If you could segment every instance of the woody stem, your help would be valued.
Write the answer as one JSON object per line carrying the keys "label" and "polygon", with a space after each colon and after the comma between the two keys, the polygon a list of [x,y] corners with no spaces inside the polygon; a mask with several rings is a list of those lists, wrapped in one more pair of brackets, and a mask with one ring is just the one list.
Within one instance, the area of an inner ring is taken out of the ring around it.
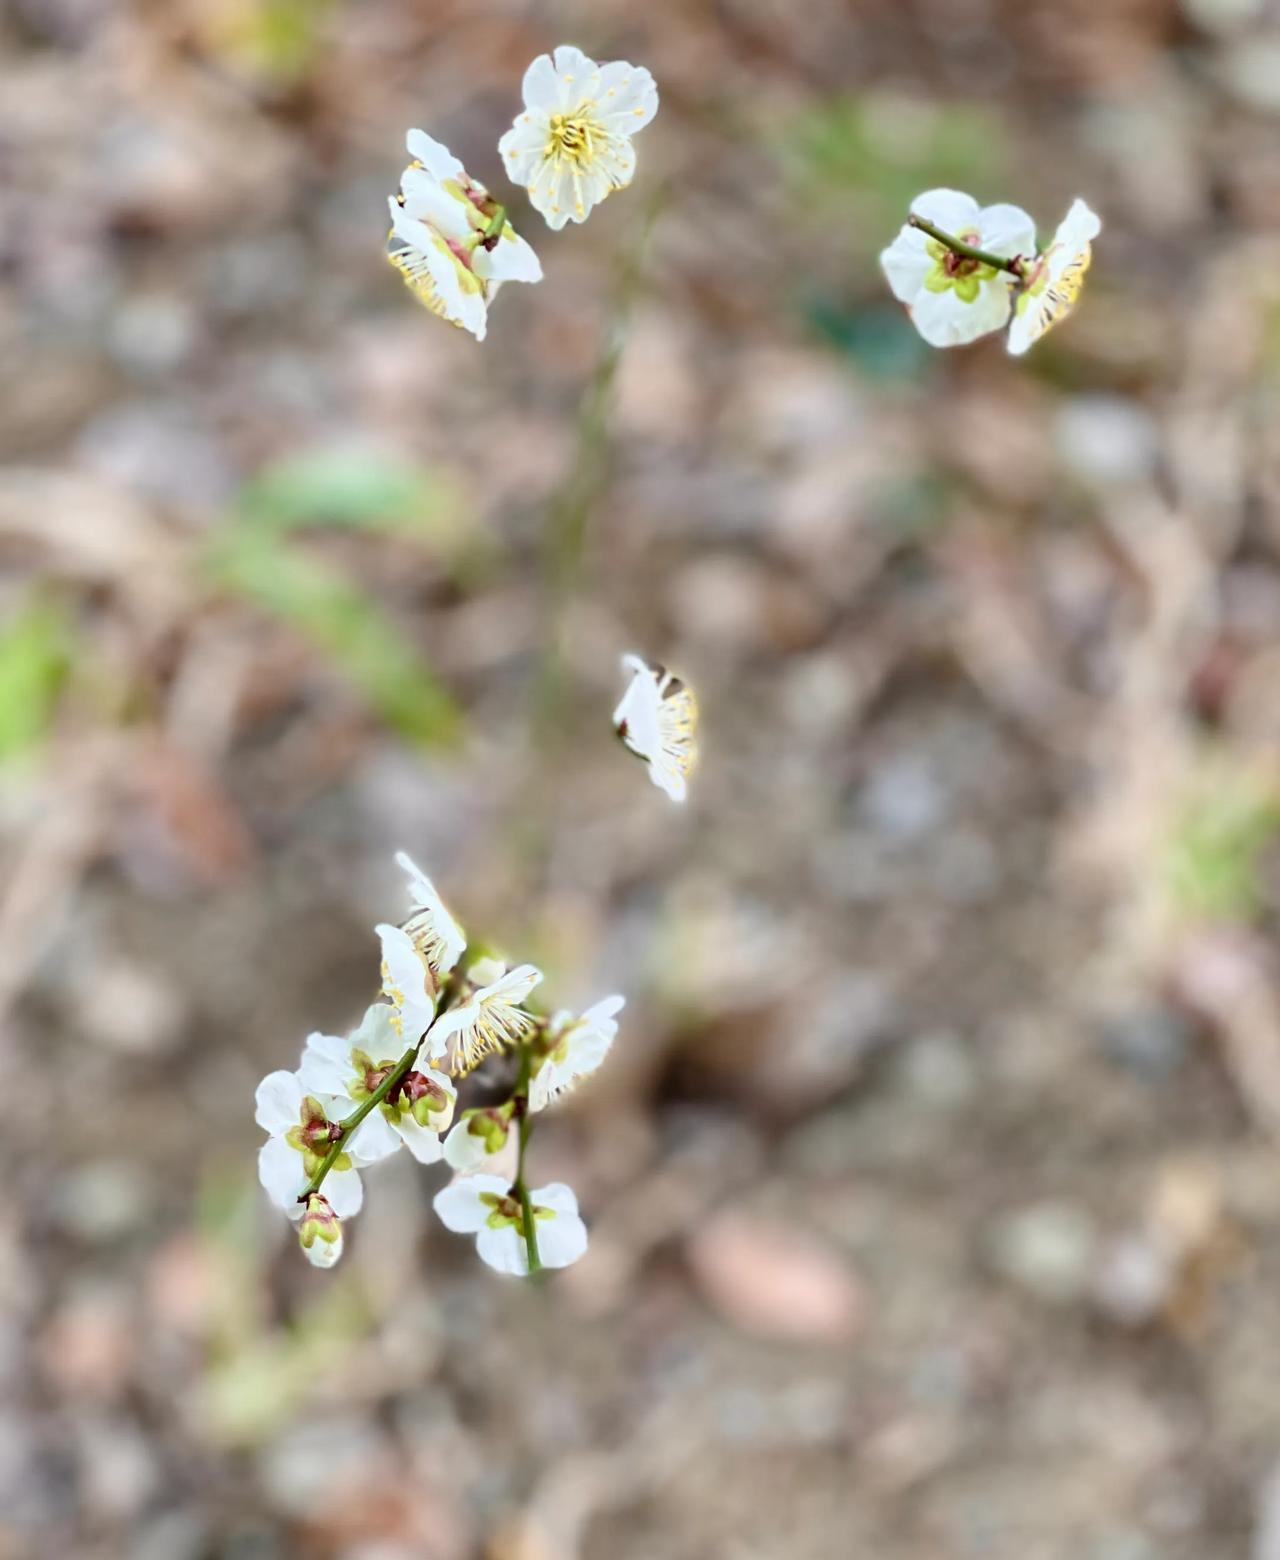
{"label": "woody stem", "polygon": [[378,1106],[396,1091],[411,1067],[420,1047],[416,1042],[401,1057],[392,1070],[371,1095],[349,1116],[342,1120],[340,1134],[332,1143],[317,1170],[298,1198],[298,1202],[304,1202],[317,1191],[354,1132],[374,1108]]}
{"label": "woody stem", "polygon": [[974,260],[998,270],[1005,271],[1021,280],[1024,273],[1024,263],[1021,257],[1006,258],[976,247],[944,231],[930,221],[913,213],[909,215],[907,225],[921,230],[963,258]]}
{"label": "woody stem", "polygon": [[522,1209],[522,1223],[529,1273],[540,1271],[541,1265],[538,1250],[536,1222],[524,1172],[526,1149],[532,1126],[528,1108],[528,1092],[533,1054],[526,1045],[521,1051],[520,1070],[515,1093],[515,1111],[519,1124],[517,1175],[511,1187]]}

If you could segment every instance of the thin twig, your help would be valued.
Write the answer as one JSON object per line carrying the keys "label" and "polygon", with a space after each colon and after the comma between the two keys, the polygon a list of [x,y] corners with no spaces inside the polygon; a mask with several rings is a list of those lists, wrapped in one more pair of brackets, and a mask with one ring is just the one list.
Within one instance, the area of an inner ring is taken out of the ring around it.
{"label": "thin twig", "polygon": [[1020,280],[1024,274],[1024,262],[1021,256],[1011,258],[1003,257],[976,247],[946,232],[930,221],[913,213],[908,216],[908,225],[924,232],[963,258],[974,260],[998,270],[1008,272]]}

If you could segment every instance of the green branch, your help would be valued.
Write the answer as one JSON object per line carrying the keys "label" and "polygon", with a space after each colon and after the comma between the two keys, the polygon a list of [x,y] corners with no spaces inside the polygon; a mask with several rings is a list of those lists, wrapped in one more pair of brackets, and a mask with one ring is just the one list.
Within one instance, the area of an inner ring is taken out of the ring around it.
{"label": "green branch", "polygon": [[521,1206],[523,1230],[529,1273],[533,1274],[541,1269],[537,1240],[536,1221],[524,1173],[526,1150],[532,1126],[528,1108],[528,1091],[533,1056],[527,1044],[521,1051],[520,1071],[514,1095],[517,1118],[519,1122],[518,1159],[516,1174],[512,1189]]}
{"label": "green branch", "polygon": [[354,1132],[370,1113],[396,1091],[411,1068],[420,1046],[420,1041],[409,1048],[374,1092],[349,1116],[340,1123],[341,1133],[331,1144],[317,1171],[297,1200],[303,1203],[317,1191]]}
{"label": "green branch", "polygon": [[960,256],[1009,273],[1021,280],[1024,273],[1024,262],[1021,257],[1007,258],[976,247],[946,232],[927,219],[913,213],[908,216],[907,225],[921,230]]}

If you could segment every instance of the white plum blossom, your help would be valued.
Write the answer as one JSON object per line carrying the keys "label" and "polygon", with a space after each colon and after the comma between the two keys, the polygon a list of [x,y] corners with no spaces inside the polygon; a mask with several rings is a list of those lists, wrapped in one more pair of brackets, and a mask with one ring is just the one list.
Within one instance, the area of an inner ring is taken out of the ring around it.
{"label": "white plum blossom", "polygon": [[598,64],[573,46],[562,46],[533,60],[523,79],[524,110],[500,140],[499,149],[511,180],[526,187],[531,201],[553,230],[584,221],[593,207],[614,191],[630,184],[637,164],[630,138],[652,120],[658,108],[658,92],[649,70],[621,61]]}
{"label": "white plum blossom", "polygon": [[562,1011],[554,1016],[539,1044],[543,1052],[530,1083],[528,1097],[529,1109],[537,1113],[598,1069],[611,1047],[617,1032],[616,1014],[626,1005],[623,996],[615,995],[601,1000],[578,1017]]}
{"label": "white plum blossom", "polygon": [[319,1193],[312,1193],[307,1200],[299,1228],[299,1241],[307,1260],[314,1266],[324,1269],[334,1266],[342,1255],[344,1240],[340,1221],[326,1198]]}
{"label": "white plum blossom", "polygon": [[1007,344],[1010,354],[1020,355],[1049,330],[1073,311],[1091,261],[1091,243],[1101,230],[1101,220],[1082,199],[1076,198],[1047,249],[1028,266],[1014,301],[1014,317],[1009,331]]}
{"label": "white plum blossom", "polygon": [[[406,1074],[395,1092],[369,1113],[347,1144],[356,1165],[372,1164],[405,1145],[418,1162],[431,1165],[442,1157],[441,1133],[451,1124],[457,1092],[445,1076],[429,1068],[413,1069]],[[385,1003],[371,1004],[360,1026],[346,1039],[314,1033],[307,1040],[299,1075],[306,1089],[341,1097],[345,1114],[350,1114],[372,1096],[397,1066],[405,1044],[395,1025],[394,1011]]]}
{"label": "white plum blossom", "polygon": [[408,131],[406,146],[414,160],[402,175],[400,195],[388,199],[392,225],[386,254],[413,292],[433,313],[485,339],[488,306],[504,281],[537,282],[543,275],[536,254],[505,219],[492,237],[488,234],[501,209],[486,188],[467,174],[462,164],[441,144],[418,129]]}
{"label": "white plum blossom", "polygon": [[[341,1112],[332,1096],[310,1094],[304,1087],[298,1074],[281,1070],[264,1077],[255,1094],[255,1122],[270,1135],[260,1151],[258,1163],[259,1179],[273,1201],[294,1220],[303,1217],[303,1205],[298,1200],[336,1139]],[[363,1192],[360,1177],[344,1147],[324,1179],[325,1195],[333,1212],[341,1218],[353,1216],[361,1206]]]}
{"label": "white plum blossom", "polygon": [[[1016,278],[1009,272],[960,255],[930,235],[908,223],[879,257],[894,296],[903,303],[918,333],[932,346],[943,348],[966,344],[1003,327],[1011,315]],[[1036,253],[1035,223],[1023,209],[1006,203],[981,208],[972,196],[943,187],[923,193],[912,202],[910,210],[955,238],[1003,259],[1030,258]]]}
{"label": "white plum blossom", "polygon": [[521,1043],[531,1035],[540,1021],[521,1005],[544,976],[533,964],[524,964],[507,972],[497,960],[482,960],[472,968],[473,992],[468,1000],[442,1013],[428,1032],[424,1048],[431,1061],[442,1060],[453,1078],[468,1074],[487,1055]]}
{"label": "white plum blossom", "polygon": [[[475,1234],[478,1254],[487,1265],[502,1273],[525,1277],[529,1271],[521,1205],[511,1186],[499,1176],[475,1175],[460,1178],[437,1194],[432,1205],[447,1228],[456,1233]],[[545,1269],[569,1266],[586,1252],[588,1241],[586,1228],[578,1213],[577,1200],[571,1188],[560,1182],[532,1190],[529,1195],[534,1218],[539,1261]]]}
{"label": "white plum blossom", "polygon": [[634,654],[623,655],[622,666],[633,678],[612,716],[614,728],[628,748],[647,763],[651,779],[674,801],[684,801],[687,794],[687,780],[696,762],[697,701],[692,689],[661,666],[652,666]]}

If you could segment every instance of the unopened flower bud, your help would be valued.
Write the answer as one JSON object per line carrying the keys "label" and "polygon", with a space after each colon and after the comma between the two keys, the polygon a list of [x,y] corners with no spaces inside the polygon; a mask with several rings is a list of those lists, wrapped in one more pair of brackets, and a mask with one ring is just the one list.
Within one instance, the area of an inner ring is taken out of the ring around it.
{"label": "unopened flower bud", "polygon": [[311,1264],[321,1268],[329,1268],[337,1263],[343,1251],[343,1234],[340,1222],[326,1198],[318,1193],[311,1193],[307,1200],[306,1208],[299,1226],[299,1240],[304,1253]]}

